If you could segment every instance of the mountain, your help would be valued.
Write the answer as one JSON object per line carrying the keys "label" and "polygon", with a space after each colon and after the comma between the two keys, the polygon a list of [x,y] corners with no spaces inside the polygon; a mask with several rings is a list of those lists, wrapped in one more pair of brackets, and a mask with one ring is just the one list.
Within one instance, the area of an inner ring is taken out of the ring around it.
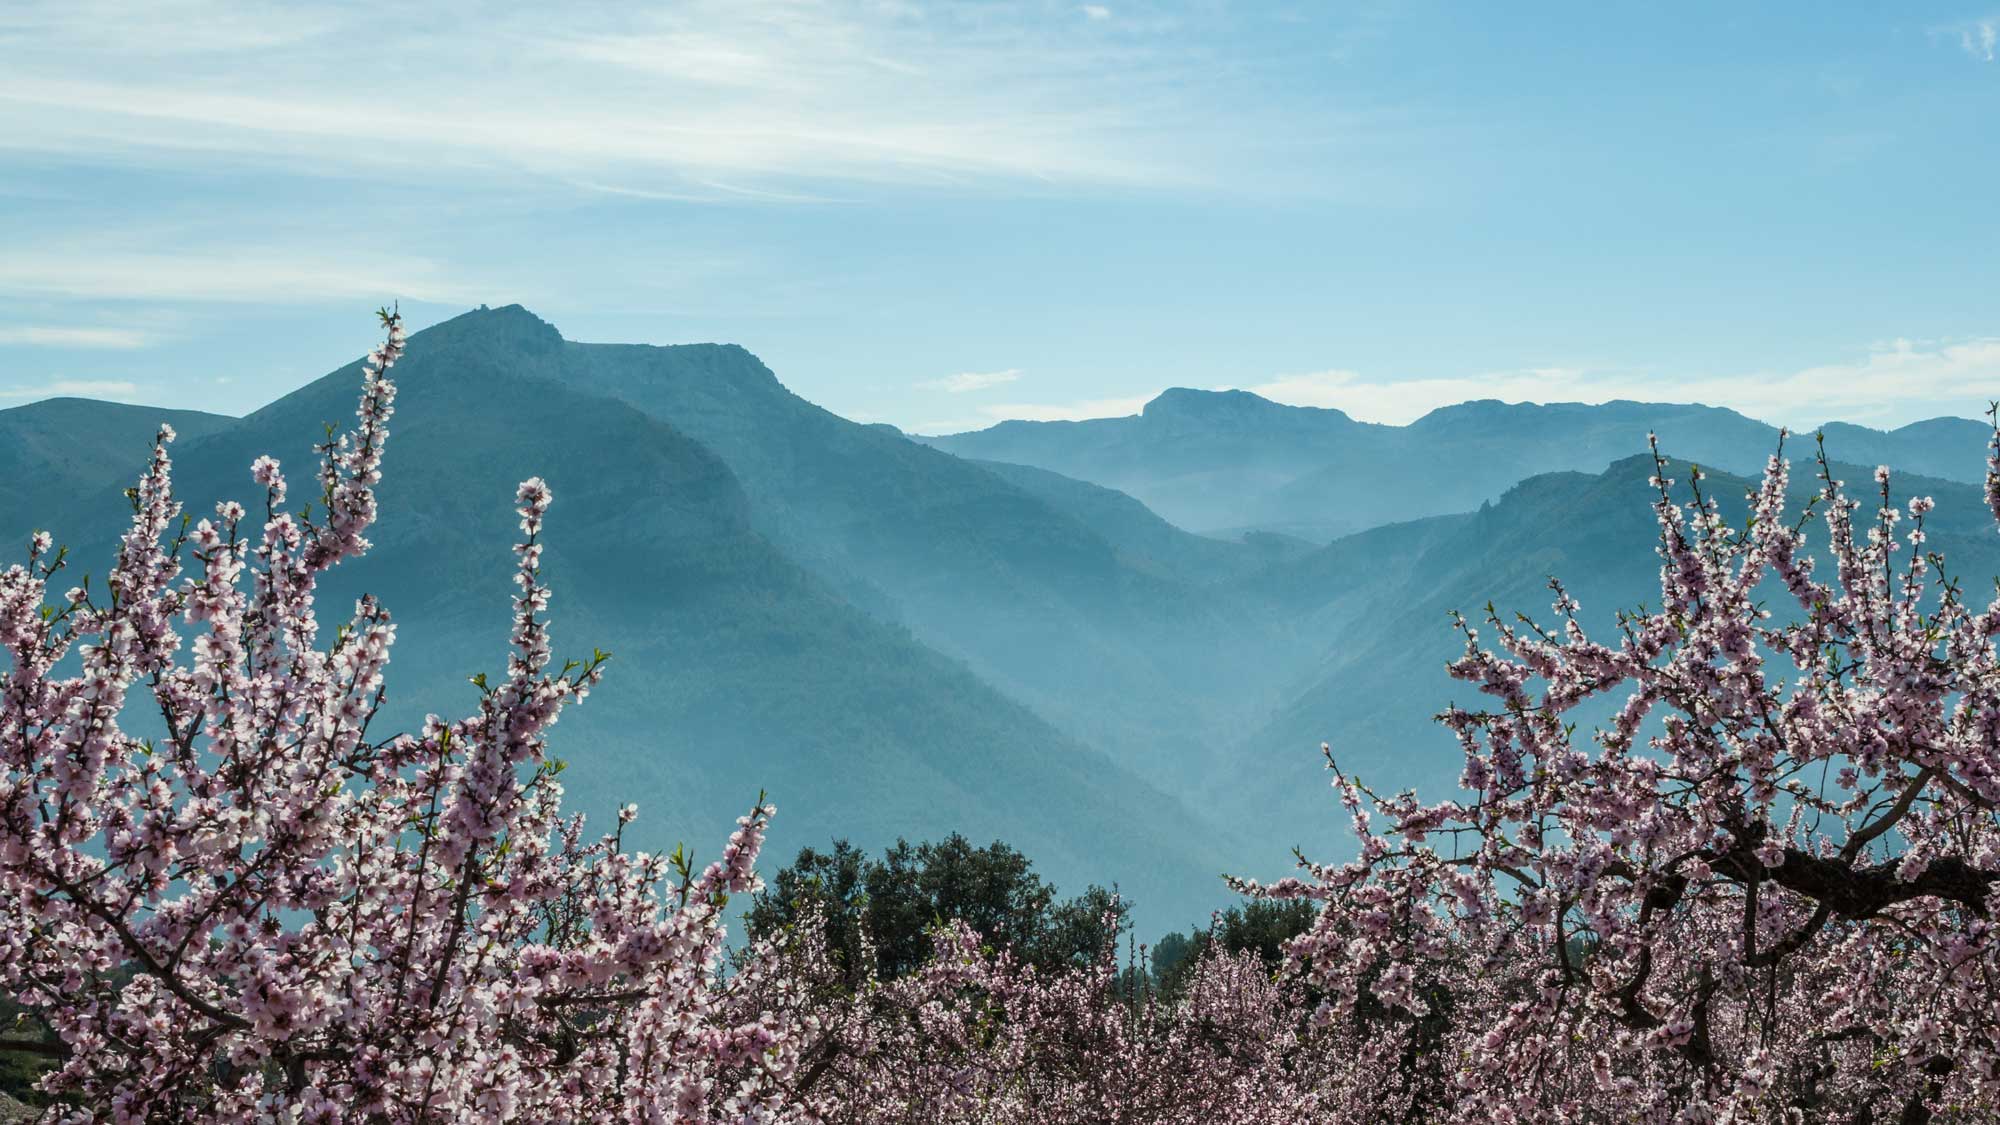
{"label": "mountain", "polygon": [[[1613,627],[1616,611],[1659,600],[1651,456],[1623,458],[1598,473],[1564,472],[1531,476],[1474,512],[1379,527],[1334,541],[1322,550],[1258,574],[1246,584],[1330,640],[1319,660],[1290,685],[1290,698],[1260,728],[1249,731],[1231,748],[1219,816],[1288,826],[1284,838],[1263,840],[1262,862],[1282,865],[1286,848],[1304,842],[1309,855],[1341,857],[1352,847],[1329,793],[1319,744],[1329,742],[1341,766],[1388,793],[1412,787],[1432,801],[1454,795],[1462,757],[1452,737],[1432,717],[1452,702],[1475,706],[1476,688],[1450,679],[1444,667],[1464,651],[1449,614],[1456,609],[1482,630],[1488,603],[1509,620],[1517,612],[1550,621],[1549,577],[1559,577],[1585,608],[1580,620],[1601,636]],[[1944,552],[1949,572],[1975,591],[2000,574],[2000,544],[1979,487],[1900,471],[1893,480],[1898,503],[1914,495],[1932,495],[1938,507],[1927,519],[1928,548]],[[1710,471],[1702,487],[1739,523],[1753,480]],[[1793,458],[1793,513],[1818,486],[1809,454]],[[1854,489],[1870,489],[1871,466],[1834,462],[1835,475]],[[1806,531],[1814,547],[1824,544],[1824,524],[1816,518]],[[1669,468],[1685,501],[1686,463]],[[1768,602],[1781,613],[1790,603],[1782,590],[1774,590]]]}
{"label": "mountain", "polygon": [[[1279,874],[1294,843],[1332,859],[1350,848],[1326,787],[1319,742],[1374,785],[1444,797],[1455,785],[1460,755],[1430,716],[1472,693],[1443,673],[1461,649],[1448,610],[1545,613],[1548,575],[1563,575],[1595,624],[1657,592],[1647,430],[1677,457],[1711,467],[1711,491],[1731,504],[1777,441],[1772,428],[1728,411],[1692,405],[1459,403],[1398,428],[1270,402],[1246,392],[1168,391],[1133,418],[1062,424],[1013,423],[953,438],[914,440],[889,426],[852,424],[796,396],[752,353],[732,345],[635,346],[573,342],[518,305],[461,315],[414,336],[402,365],[374,553],[332,576],[320,603],[333,618],[364,589],[380,595],[400,621],[389,717],[473,705],[468,674],[497,671],[505,654],[515,483],[540,474],[556,489],[545,554],[559,652],[612,651],[611,678],[555,735],[575,806],[595,814],[637,800],[646,845],[716,842],[762,787],[780,804],[772,854],[844,836],[865,847],[958,831],[1019,846],[1059,886],[1118,881],[1148,927],[1196,918],[1225,899],[1214,873]],[[197,516],[222,497],[254,499],[247,468],[258,453],[284,456],[299,500],[312,494],[313,442],[351,416],[360,376],[352,364],[239,420],[68,400],[0,412],[0,534],[42,524],[76,547],[77,569],[104,565],[127,508],[121,493],[162,415],[183,432],[175,451],[182,497]],[[1830,423],[1826,437],[1846,479],[1863,483],[1877,461],[1902,467],[1898,488],[1935,494],[1932,539],[1979,586],[2000,564],[1980,493],[1985,427],[1941,418],[1888,432]],[[1803,481],[1811,445],[1791,444]]]}
{"label": "mountain", "polygon": [[1228,539],[1193,534],[1178,528],[1126,493],[1031,466],[979,460],[975,464],[1084,524],[1116,549],[1122,561],[1141,570],[1197,585],[1246,576],[1313,550],[1311,542],[1269,532]]}
{"label": "mountain", "polygon": [[1163,392],[1134,417],[1067,422],[1006,421],[982,431],[918,439],[964,457],[1034,466],[1128,493],[1172,523],[1192,531],[1223,531],[1252,527],[1326,538],[1324,522],[1316,516],[1297,519],[1265,500],[1275,491],[1322,466],[1346,448],[1374,448],[1373,433],[1383,427],[1357,422],[1340,411],[1284,406],[1244,391],[1206,391],[1178,388]]}
{"label": "mountain", "polygon": [[196,411],[174,410],[67,397],[54,398],[0,411],[0,512],[7,517],[0,524],[0,551],[21,550],[37,519],[49,521],[56,515],[50,499],[77,495],[110,483],[133,470],[139,456],[163,422],[171,424],[184,437],[195,439],[233,424],[236,419]]}
{"label": "mountain", "polygon": [[911,440],[892,428],[851,423],[793,394],[752,353],[733,345],[642,346],[574,343],[517,305],[470,314],[433,329],[438,346],[615,401],[674,426],[722,458],[744,489],[753,526],[832,590],[967,667],[1010,698],[1021,700],[1061,730],[1165,785],[1191,780],[1222,741],[1275,702],[1261,664],[1289,634],[1256,604],[1204,586],[1210,579],[1249,569],[1269,547],[1202,541],[1169,533],[1139,547],[1145,513],[1125,508],[1119,520],[1098,526],[1108,499],[1010,470],[998,472]]}
{"label": "mountain", "polygon": [[[1081,422],[1005,422],[983,431],[922,439],[964,456],[1040,467],[1126,492],[1189,531],[1264,528],[1325,540],[1386,523],[1470,510],[1531,475],[1568,470],[1597,472],[1617,459],[1643,452],[1648,432],[1658,433],[1664,447],[1699,463],[1745,474],[1758,471],[1778,440],[1776,428],[1725,409],[1696,405],[1628,402],[1531,404],[1481,400],[1440,408],[1405,426],[1363,424],[1333,410],[1283,406],[1243,391],[1209,392],[1178,389],[1162,393],[1137,416]],[[1886,432],[1834,422],[1825,431],[1846,459],[1863,463],[1888,463],[1954,480],[1978,481],[1990,426],[1964,419],[1939,418]]]}
{"label": "mountain", "polygon": [[1830,422],[1821,427],[1829,449],[1837,452],[1843,460],[1867,465],[1888,464],[1905,471],[1920,473],[1948,480],[1972,483],[1982,482],[1983,462],[1967,457],[1968,450],[1981,450],[1992,437],[1993,429],[1990,423],[1955,417],[1941,417],[1912,423],[1891,431],[1882,431],[1840,422]]}
{"label": "mountain", "polygon": [[[514,484],[542,474],[556,494],[545,539],[558,655],[602,648],[615,654],[606,682],[553,736],[575,807],[600,816],[626,800],[641,804],[643,845],[716,845],[761,788],[780,806],[771,855],[841,836],[867,847],[955,832],[1014,843],[1060,886],[1119,881],[1144,916],[1165,925],[1204,913],[1224,898],[1217,874],[1226,868],[1212,828],[1171,795],[1055,727],[951,658],[859,607],[789,556],[756,526],[757,507],[728,461],[677,425],[603,393],[573,368],[599,360],[590,345],[571,345],[526,315],[495,309],[414,334],[396,374],[399,390],[372,553],[332,575],[319,604],[335,620],[363,589],[378,594],[400,622],[387,718],[411,724],[425,711],[474,706],[468,674],[500,669],[507,647]],[[222,498],[255,499],[247,468],[260,452],[281,457],[299,497],[311,494],[312,446],[326,423],[350,419],[360,379],[351,364],[226,427],[175,445],[178,496],[198,516]],[[104,565],[125,508],[117,484],[39,502],[82,569]],[[130,473],[143,461],[143,439],[124,454]],[[694,350],[693,357],[730,359],[726,349]]]}

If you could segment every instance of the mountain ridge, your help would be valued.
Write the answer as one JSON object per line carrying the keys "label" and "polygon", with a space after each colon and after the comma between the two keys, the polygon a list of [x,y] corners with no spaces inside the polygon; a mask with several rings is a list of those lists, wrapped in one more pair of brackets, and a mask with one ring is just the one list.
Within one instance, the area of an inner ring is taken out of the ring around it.
{"label": "mountain ridge", "polygon": [[[1462,757],[1450,733],[1431,719],[1448,705],[1478,706],[1478,688],[1449,678],[1444,667],[1465,649],[1449,615],[1458,610],[1477,628],[1485,629],[1483,606],[1491,604],[1504,621],[1519,612],[1549,623],[1552,576],[1582,603],[1581,621],[1600,639],[1613,635],[1616,611],[1644,602],[1657,605],[1659,565],[1651,454],[1621,458],[1600,472],[1560,471],[1520,480],[1479,510],[1368,529],[1253,577],[1269,596],[1331,639],[1318,661],[1287,685],[1287,701],[1222,755],[1231,775],[1251,782],[1216,790],[1227,796],[1225,818],[1256,817],[1301,825],[1315,859],[1338,853],[1344,842],[1315,749],[1326,741],[1344,768],[1391,792],[1414,787],[1433,800],[1454,796]],[[1938,505],[1926,519],[1927,549],[1944,553],[1948,574],[1980,587],[2000,572],[2000,548],[1980,486],[1898,470],[1890,480],[1898,504],[1915,495],[1931,495]],[[1704,494],[1717,500],[1729,520],[1740,525],[1756,478],[1704,468]],[[1789,512],[1797,514],[1819,485],[1809,453],[1793,451]],[[1830,467],[1852,496],[1872,494],[1872,466],[1834,459]],[[1675,502],[1688,503],[1688,460],[1667,454]],[[1824,556],[1824,524],[1816,519],[1808,529],[1813,555]],[[1777,587],[1769,598],[1776,613],[1787,612],[1789,595]],[[1585,729],[1601,716],[1587,709],[1574,716]],[[1283,862],[1276,848],[1264,849],[1264,862]],[[1824,557],[1817,573],[1830,577]]]}
{"label": "mountain ridge", "polygon": [[[1778,428],[1722,406],[1620,399],[1604,403],[1473,400],[1435,408],[1404,426],[1359,422],[1339,410],[1278,404],[1247,391],[1213,392],[1173,387],[1133,415],[1071,423],[1006,422],[979,431],[917,438],[960,456],[1033,466],[1126,492],[1175,525],[1202,534],[1262,529],[1303,535],[1323,543],[1380,524],[1474,509],[1511,483],[1545,471],[1599,471],[1616,459],[1643,451],[1649,432],[1682,455],[1737,472],[1755,472],[1777,443]],[[1879,460],[1962,482],[1976,479],[1963,454],[1984,444],[1989,425],[1945,416],[1887,430],[1830,422],[1825,428],[1856,461]]]}
{"label": "mountain ridge", "polygon": [[[1086,880],[1121,881],[1146,917],[1196,918],[1223,900],[1221,884],[1190,883],[1175,872],[1224,870],[1213,827],[1140,775],[1117,765],[983,680],[962,662],[838,595],[754,526],[755,506],[726,460],[670,422],[556,376],[571,346],[549,347],[540,328],[502,319],[496,332],[417,332],[394,373],[399,389],[371,554],[331,575],[319,600],[333,620],[365,589],[380,595],[401,626],[391,672],[391,718],[416,721],[405,705],[448,710],[452,698],[475,702],[464,678],[505,654],[514,483],[528,475],[545,476],[556,494],[544,547],[558,651],[599,646],[615,654],[609,679],[556,734],[553,751],[577,764],[566,776],[577,807],[598,816],[631,799],[647,811],[644,846],[719,837],[762,787],[782,806],[773,853],[843,835],[871,847],[958,831],[1014,842],[1060,885],[1080,891]],[[196,516],[220,498],[253,499],[248,464],[258,454],[278,455],[298,493],[308,482],[322,423],[350,417],[361,380],[352,362],[219,431],[175,444],[177,494]],[[114,484],[75,497],[58,532],[85,570],[108,557],[126,510]],[[1129,804],[1148,810],[1136,821],[1119,814]],[[129,452],[133,473],[143,460],[143,442]]]}
{"label": "mountain ridge", "polygon": [[[781,806],[777,849],[844,836],[869,846],[958,830],[1012,842],[1066,889],[1118,879],[1148,919],[1200,917],[1223,894],[1189,872],[1270,875],[1294,842],[1329,856],[1340,846],[1316,751],[1322,739],[1374,782],[1450,795],[1457,751],[1428,718],[1463,690],[1441,674],[1457,650],[1444,610],[1485,604],[1536,610],[1551,570],[1569,579],[1592,613],[1645,598],[1655,574],[1643,434],[1656,423],[1672,456],[1712,466],[1717,489],[1744,485],[1729,473],[1762,466],[1776,431],[1734,412],[1692,404],[1454,404],[1397,428],[1235,391],[1184,391],[1140,416],[1069,423],[1005,423],[978,434],[1012,434],[1141,477],[1147,471],[1240,520],[1244,535],[1196,534],[1133,492],[1060,469],[982,457],[836,415],[796,395],[754,354],[735,344],[628,345],[575,342],[521,305],[475,310],[415,334],[402,365],[374,554],[331,578],[321,595],[329,617],[365,588],[381,594],[403,628],[391,679],[394,702],[448,700],[503,651],[513,484],[540,474],[556,489],[547,549],[559,651],[572,639],[614,651],[613,679],[558,734],[578,805],[596,814],[634,797],[663,830],[712,837],[767,783]],[[73,400],[0,412],[0,451],[31,490],[0,493],[0,531],[53,511],[81,566],[102,561],[126,510],[121,494],[163,412]],[[279,455],[301,496],[324,425],[351,418],[360,367],[352,362],[239,419],[190,414],[174,453],[191,515],[219,497],[248,499],[251,456]],[[1958,507],[1979,510],[1979,423],[1935,418],[1886,432],[1830,423],[1827,438],[1845,480],[1863,482],[1877,460],[1939,477],[1898,474],[1899,486],[1936,490],[1942,505],[1932,535],[1974,572],[2000,569],[2000,550],[1963,527]],[[1308,541],[1271,528],[1294,503],[1292,530],[1344,520],[1354,530]]]}

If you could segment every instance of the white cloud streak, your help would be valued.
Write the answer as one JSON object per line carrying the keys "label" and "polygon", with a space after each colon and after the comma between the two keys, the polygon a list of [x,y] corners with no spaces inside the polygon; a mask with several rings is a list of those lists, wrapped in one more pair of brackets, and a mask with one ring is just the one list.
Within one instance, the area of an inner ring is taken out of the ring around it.
{"label": "white cloud streak", "polygon": [[916,389],[938,391],[953,394],[962,394],[976,392],[1017,381],[1021,375],[1020,369],[1008,369],[990,372],[965,372],[920,382],[914,385]]}
{"label": "white cloud streak", "polygon": [[1003,403],[978,406],[976,418],[943,420],[916,424],[915,432],[927,434],[940,434],[978,429],[1005,420],[1072,421],[1126,416],[1138,413],[1158,392],[1135,396],[1103,398],[1060,403]]}
{"label": "white cloud streak", "polygon": [[231,253],[158,251],[141,253],[99,252],[87,246],[44,247],[16,246],[0,260],[0,294],[121,300],[248,302],[277,304],[324,299],[379,301],[392,299],[468,303],[481,299],[477,287],[449,280],[433,262],[390,255],[344,256],[308,251],[251,250]]}
{"label": "white cloud streak", "polygon": [[18,346],[87,349],[129,350],[143,348],[153,342],[153,337],[142,331],[119,328],[89,327],[31,326],[0,326],[0,346]]}
{"label": "white cloud streak", "polygon": [[1961,48],[1969,55],[1984,62],[1996,61],[1996,50],[2000,50],[2000,16],[1976,21],[1959,30]]}
{"label": "white cloud streak", "polygon": [[117,380],[81,380],[57,379],[43,384],[23,387],[0,388],[0,399],[38,400],[56,397],[78,397],[130,402],[139,394],[139,387],[132,382]]}
{"label": "white cloud streak", "polygon": [[1874,425],[1897,425],[1945,413],[1978,414],[1990,397],[2000,396],[2000,338],[1943,343],[1896,340],[1856,358],[1790,371],[1673,375],[1552,367],[1455,377],[1393,379],[1341,369],[1285,376],[1246,388],[1269,399],[1290,404],[1338,408],[1359,419],[1402,425],[1435,408],[1473,399],[1540,402],[1573,401],[1591,403],[1624,400],[1701,403],[1726,407],[1769,422],[1805,426],[1838,420]]}
{"label": "white cloud streak", "polygon": [[0,147],[94,161],[136,157],[195,165],[250,159],[294,172],[393,177],[419,165],[430,175],[524,170],[569,183],[592,181],[636,192],[728,198],[815,181],[888,182],[950,188],[995,183],[1143,186],[1188,182],[1198,133],[1224,139],[1230,132],[1185,94],[1191,49],[1101,32],[1082,37],[1006,5],[823,5],[772,0],[703,0],[640,11],[611,4],[577,4],[553,22],[543,9],[493,10],[467,22],[455,10],[367,3],[240,12],[234,5],[178,0],[164,11],[104,10],[63,0],[18,0],[0,20],[0,48],[10,63],[0,82]]}
{"label": "white cloud streak", "polygon": [[[1942,415],[1979,416],[2000,392],[2000,337],[1945,342],[1890,341],[1857,357],[1794,370],[1682,375],[1553,366],[1459,376],[1396,378],[1340,369],[1285,375],[1241,388],[1283,404],[1339,409],[1360,420],[1402,426],[1437,408],[1480,399],[1539,403],[1578,402],[1597,404],[1618,400],[1701,404],[1731,408],[1752,418],[1802,429],[1837,420],[1887,428]],[[916,431],[931,434],[959,432],[1011,419],[1054,421],[1127,416],[1139,413],[1154,394],[1063,403],[1004,403],[978,406],[978,416],[920,424]]]}
{"label": "white cloud streak", "polygon": [[980,407],[981,413],[992,420],[1021,419],[1044,421],[1070,421],[1123,416],[1138,413],[1156,394],[1097,399],[1057,404],[999,404]]}

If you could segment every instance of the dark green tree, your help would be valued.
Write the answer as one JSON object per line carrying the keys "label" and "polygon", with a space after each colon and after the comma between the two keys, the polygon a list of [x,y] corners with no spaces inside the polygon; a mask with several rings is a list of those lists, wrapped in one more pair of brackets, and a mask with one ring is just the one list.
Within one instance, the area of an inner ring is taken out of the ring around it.
{"label": "dark green tree", "polygon": [[1164,995],[1178,996],[1197,961],[1214,947],[1228,953],[1255,952],[1265,965],[1275,970],[1284,957],[1283,943],[1311,928],[1317,913],[1316,904],[1302,899],[1285,901],[1256,899],[1215,914],[1209,927],[1165,935],[1150,951],[1155,984]]}
{"label": "dark green tree", "polygon": [[1056,889],[1040,880],[1028,858],[1000,841],[978,848],[957,833],[944,840],[913,845],[901,839],[877,860],[842,839],[828,849],[803,848],[794,862],[773,876],[745,917],[752,939],[773,935],[815,909],[824,915],[829,947],[854,985],[868,972],[863,937],[872,948],[875,971],[885,979],[904,975],[930,959],[932,928],[948,920],[964,921],[996,948],[1007,948],[1026,961],[1048,968],[1086,964],[1108,948],[1122,930],[1128,906],[1105,888],[1093,886],[1075,898],[1058,901]]}

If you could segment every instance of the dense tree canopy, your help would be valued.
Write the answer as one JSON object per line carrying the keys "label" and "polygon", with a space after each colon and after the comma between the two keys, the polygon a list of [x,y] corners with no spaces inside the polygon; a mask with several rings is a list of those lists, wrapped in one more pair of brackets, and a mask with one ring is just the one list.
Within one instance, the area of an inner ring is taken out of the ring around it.
{"label": "dense tree canopy", "polygon": [[1317,912],[1311,903],[1301,900],[1252,900],[1217,913],[1209,926],[1165,935],[1150,949],[1150,967],[1155,985],[1171,995],[1183,994],[1190,976],[1203,957],[1216,950],[1229,955],[1252,954],[1266,967],[1275,971],[1284,961],[1287,943],[1311,928]]}
{"label": "dense tree canopy", "polygon": [[1045,969],[1087,967],[1117,938],[1127,906],[1102,888],[1090,887],[1082,896],[1064,901],[1034,873],[1029,859],[1000,841],[978,848],[956,833],[943,841],[912,846],[901,839],[876,860],[841,840],[829,850],[802,849],[793,864],[777,873],[745,918],[752,940],[775,936],[806,918],[823,927],[829,952],[856,983],[870,974],[886,980],[906,976],[931,959],[933,930],[947,920],[965,923],[986,945],[1005,948],[1023,961]]}

